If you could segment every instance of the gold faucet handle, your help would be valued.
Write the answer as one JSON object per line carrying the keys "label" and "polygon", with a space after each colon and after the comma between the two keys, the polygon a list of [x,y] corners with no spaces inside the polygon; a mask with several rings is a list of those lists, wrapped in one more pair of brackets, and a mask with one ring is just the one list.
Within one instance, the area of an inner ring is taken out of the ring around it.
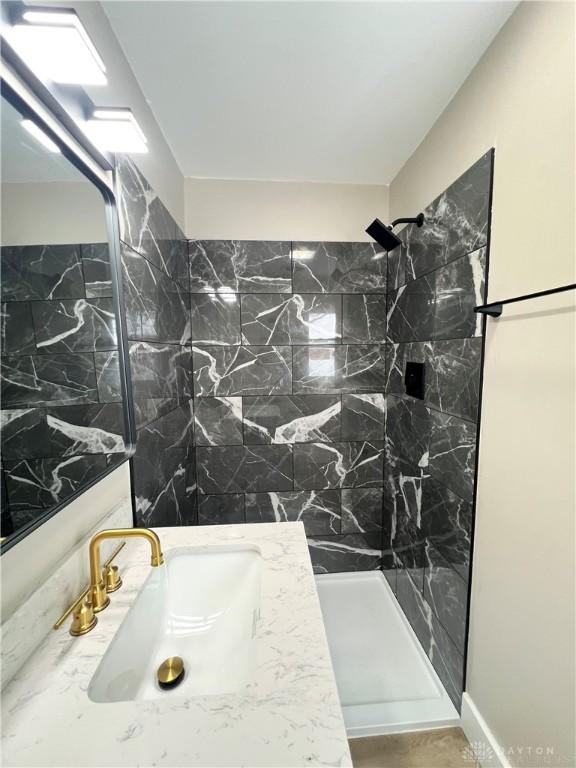
{"label": "gold faucet handle", "polygon": [[103,577],[107,594],[108,593],[112,593],[119,589],[122,585],[122,580],[120,576],[118,566],[113,565],[109,565],[103,568]]}
{"label": "gold faucet handle", "polygon": [[70,634],[73,636],[79,636],[85,634],[94,628],[97,622],[97,618],[94,613],[91,602],[86,598],[79,603],[78,607],[74,610],[72,624],[70,628]]}

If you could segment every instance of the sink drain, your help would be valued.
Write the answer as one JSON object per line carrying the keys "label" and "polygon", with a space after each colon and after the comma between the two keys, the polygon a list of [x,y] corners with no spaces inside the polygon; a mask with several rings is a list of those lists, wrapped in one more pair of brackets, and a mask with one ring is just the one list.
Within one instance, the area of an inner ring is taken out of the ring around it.
{"label": "sink drain", "polygon": [[169,689],[177,686],[184,679],[184,664],[182,658],[178,656],[173,656],[166,659],[159,667],[157,671],[157,678],[160,688],[165,689]]}

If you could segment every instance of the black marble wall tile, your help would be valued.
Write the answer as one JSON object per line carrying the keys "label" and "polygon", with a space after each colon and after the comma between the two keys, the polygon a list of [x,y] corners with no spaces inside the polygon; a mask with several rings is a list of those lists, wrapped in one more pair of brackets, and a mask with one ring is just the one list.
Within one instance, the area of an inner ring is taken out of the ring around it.
{"label": "black marble wall tile", "polygon": [[289,242],[218,240],[189,241],[190,271],[190,283],[192,293],[230,292],[235,293],[290,293],[292,289],[291,274],[291,246]]}
{"label": "black marble wall tile", "polygon": [[196,448],[198,483],[199,489],[203,494],[276,491],[293,490],[292,449],[287,445],[260,445],[256,446],[203,447]]}
{"label": "black marble wall tile", "polygon": [[115,314],[111,298],[87,299],[55,301],[36,301],[31,303],[37,350],[39,353],[82,352],[117,349],[118,342]]}
{"label": "black marble wall tile", "polygon": [[241,343],[240,297],[235,294],[191,294],[192,341],[196,345],[236,345]]}
{"label": "black marble wall tile", "polygon": [[482,316],[474,313],[474,307],[484,302],[485,271],[485,247],[451,262],[436,272],[436,294],[434,312],[434,328],[433,339],[449,339],[480,336],[482,332]]}
{"label": "black marble wall tile", "polygon": [[193,510],[190,502],[188,484],[190,480],[189,469],[193,446],[193,411],[188,401],[155,421],[139,430],[136,451],[133,461],[133,488],[137,521],[139,525],[151,526],[174,525],[183,525],[189,523]]}
{"label": "black marble wall tile", "polygon": [[464,499],[473,501],[476,448],[476,423],[445,414],[432,410],[430,414],[432,419],[432,429],[430,445],[429,466],[430,473],[437,479]]}
{"label": "black marble wall tile", "polygon": [[31,304],[27,302],[6,302],[1,304],[0,327],[0,334],[2,354],[36,354],[36,342],[32,317]]}
{"label": "black marble wall tile", "polygon": [[94,358],[98,395],[98,399],[101,403],[118,402],[122,401],[122,392],[121,385],[119,355],[117,351],[109,351],[107,352],[98,352],[94,353]]}
{"label": "black marble wall tile", "polygon": [[421,502],[421,531],[428,541],[463,579],[467,581],[470,564],[472,511],[471,505],[430,476],[423,479]]}
{"label": "black marble wall tile", "polygon": [[188,289],[188,262],[184,238],[177,224],[136,166],[127,156],[118,156],[117,163],[118,201],[120,224],[120,239],[163,271],[182,284],[182,288]]}
{"label": "black marble wall tile", "polygon": [[8,408],[20,406],[41,405],[57,401],[62,404],[98,402],[98,397],[93,355],[88,354],[49,354],[44,355],[16,356],[7,355],[2,357],[2,383],[1,392],[3,407]]}
{"label": "black marble wall tile", "polygon": [[245,523],[245,512],[244,495],[236,493],[227,493],[229,494],[208,495],[199,497],[198,515],[198,523],[201,525]]}
{"label": "black marble wall tile", "polygon": [[243,441],[242,412],[242,397],[207,397],[205,398],[197,398],[195,404],[195,444],[200,445],[241,445]]}
{"label": "black marble wall tile", "polygon": [[397,598],[404,612],[448,693],[457,708],[460,704],[463,686],[463,658],[445,630],[424,598],[420,590],[414,583],[407,572],[400,570],[397,574]]}
{"label": "black marble wall tile", "polygon": [[390,523],[393,532],[397,530],[401,522],[405,520],[411,520],[413,524],[419,527],[421,523],[422,505],[422,485],[426,475],[424,470],[397,456],[393,455],[388,457],[385,463],[384,480],[384,498],[385,516]]}
{"label": "black marble wall tile", "polygon": [[475,422],[478,414],[482,338],[433,341],[426,348],[427,370],[427,402],[443,412],[455,415]]}
{"label": "black marble wall tile", "polygon": [[[405,380],[406,366],[407,362],[422,363],[426,363],[426,342],[414,342],[412,343],[388,343],[386,346],[386,392],[393,395],[404,396],[406,392]],[[425,370],[425,400],[427,395],[427,389],[429,385],[427,373]]]}
{"label": "black marble wall tile", "polygon": [[22,408],[0,411],[0,424],[1,454],[4,459],[41,458],[50,455],[50,450],[46,420],[45,410],[41,408]]}
{"label": "black marble wall tile", "polygon": [[325,573],[372,570],[380,568],[382,551],[380,533],[354,533],[331,537],[327,536],[309,538],[308,543],[313,566],[316,573]]}
{"label": "black marble wall tile", "polygon": [[426,561],[424,584],[424,598],[462,655],[465,651],[465,639],[467,600],[467,583],[450,565],[433,545],[429,544],[425,547]]}
{"label": "black marble wall tile", "polygon": [[407,342],[431,339],[434,335],[435,313],[435,292],[436,272],[410,282],[388,296],[387,328],[389,342]]}
{"label": "black marble wall tile", "polygon": [[109,243],[93,243],[80,245],[86,297],[90,298],[113,297],[109,247]]}
{"label": "black marble wall tile", "polygon": [[113,454],[123,454],[125,450],[124,437],[124,412],[122,403],[98,404],[46,407],[44,415],[46,421],[48,449],[43,456],[66,457],[81,454],[101,454],[109,457]]}
{"label": "black marble wall tile", "polygon": [[386,407],[385,396],[381,393],[365,393],[363,394],[342,394],[342,440],[353,441],[367,439],[384,440]]}
{"label": "black marble wall tile", "polygon": [[294,486],[299,489],[320,489],[352,487],[383,486],[383,443],[378,440],[352,443],[334,443],[326,444],[320,443],[298,444],[294,445]]}
{"label": "black marble wall tile", "polygon": [[382,488],[344,488],[341,492],[342,533],[367,533],[382,530],[382,507],[383,499]]}
{"label": "black marble wall tile", "polygon": [[376,243],[310,242],[294,242],[293,247],[293,288],[295,292],[310,293],[324,292],[329,293],[386,293],[386,262],[385,253]]}
{"label": "black marble wall tile", "polygon": [[66,458],[51,458],[23,459],[19,461],[7,460],[3,461],[7,494],[9,500],[11,513],[15,514],[24,510],[38,510],[47,509],[66,500],[78,490],[96,479],[106,469],[106,456],[99,455],[93,456],[80,455]]}
{"label": "black marble wall tile", "polygon": [[85,298],[85,290],[80,249],[80,245],[38,245],[36,246],[3,246],[0,250],[1,299],[7,301],[48,300],[56,299]]}
{"label": "black marble wall tile", "polygon": [[310,536],[326,534],[339,534],[341,525],[340,492],[336,490],[325,490],[321,491],[295,491],[246,494],[246,522],[250,523],[259,522],[287,522],[300,521],[304,523],[306,534]]}
{"label": "black marble wall tile", "polygon": [[391,460],[395,457],[402,458],[416,467],[424,468],[428,467],[430,441],[432,425],[430,411],[422,401],[388,395],[387,400],[386,443],[387,457]]}
{"label": "black marble wall tile", "polygon": [[340,439],[340,426],[341,404],[339,397],[330,395],[296,395],[278,396],[245,397],[243,401],[244,409],[244,440],[247,444],[292,443],[319,441],[331,442]]}
{"label": "black marble wall tile", "polygon": [[122,243],[122,262],[125,312],[128,338],[132,340],[142,340],[183,345],[190,342],[190,316],[189,295],[181,286],[161,269],[155,266],[141,255]]}
{"label": "black marble wall tile", "polygon": [[341,326],[342,320],[342,297],[338,295],[306,294],[296,294],[288,296],[280,296],[276,294],[250,294],[242,296],[242,334],[244,344],[289,344],[298,345],[333,343],[340,341],[342,334]]}
{"label": "black marble wall tile", "polygon": [[303,393],[329,393],[382,392],[384,388],[386,368],[384,346],[376,345],[344,345],[337,347],[330,346],[322,347],[293,347],[293,360],[294,392]]}
{"label": "black marble wall tile", "polygon": [[386,296],[375,294],[352,294],[343,296],[343,324],[342,339],[343,343],[351,344],[382,343],[386,341]]}
{"label": "black marble wall tile", "polygon": [[193,352],[194,391],[196,396],[230,395],[289,394],[292,390],[291,348],[283,346],[239,347],[194,347]]}
{"label": "black marble wall tile", "polygon": [[129,342],[129,351],[133,392],[135,400],[148,399],[183,399],[191,397],[191,377],[190,372],[191,352],[190,347],[166,344],[155,344],[148,342]]}

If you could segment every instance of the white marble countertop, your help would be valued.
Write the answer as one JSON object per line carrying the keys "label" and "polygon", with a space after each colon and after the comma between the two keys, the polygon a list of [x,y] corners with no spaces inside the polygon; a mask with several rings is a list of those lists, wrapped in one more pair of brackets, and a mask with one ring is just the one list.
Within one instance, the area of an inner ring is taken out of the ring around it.
{"label": "white marble countertop", "polygon": [[106,649],[149,572],[149,549],[144,541],[129,541],[119,558],[124,585],[111,596],[111,605],[100,614],[97,627],[84,637],[74,638],[68,634],[68,623],[58,631],[52,631],[2,693],[2,762],[4,766],[229,766],[352,766],[317,593],[302,523],[269,523],[261,524],[156,529],[165,552],[175,547],[241,542],[258,546],[263,558],[261,617],[258,632],[258,667],[255,681],[243,693],[186,698],[175,689],[162,699],[101,703],[92,702],[85,691]]}

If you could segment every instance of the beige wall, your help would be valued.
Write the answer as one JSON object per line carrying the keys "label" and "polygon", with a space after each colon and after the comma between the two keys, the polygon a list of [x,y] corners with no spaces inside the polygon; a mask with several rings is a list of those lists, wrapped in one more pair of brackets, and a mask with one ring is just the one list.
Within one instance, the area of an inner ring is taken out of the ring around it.
{"label": "beige wall", "polygon": [[[512,765],[538,765],[534,758],[520,757],[518,746],[553,746],[558,764],[574,765],[574,644],[575,386],[574,369],[576,345],[573,292],[507,308],[501,320],[488,320],[482,417],[477,509],[474,551],[467,691],[501,746],[517,750],[508,755]],[[521,4],[430,132],[390,186],[391,217],[420,210],[492,145],[496,148],[489,296],[493,300],[574,282],[574,7],[571,3],[529,2]]]}
{"label": "beige wall", "polygon": [[386,222],[388,215],[388,187],[373,185],[344,185],[325,183],[308,183],[193,179],[188,177],[185,181],[185,205],[186,233],[188,237],[199,239],[281,239],[360,241],[369,239],[364,230],[376,216]]}
{"label": "beige wall", "polygon": [[1,245],[69,244],[101,242],[108,241],[105,213],[105,205],[102,196],[95,186],[86,181],[80,182],[6,183],[1,184]]}

